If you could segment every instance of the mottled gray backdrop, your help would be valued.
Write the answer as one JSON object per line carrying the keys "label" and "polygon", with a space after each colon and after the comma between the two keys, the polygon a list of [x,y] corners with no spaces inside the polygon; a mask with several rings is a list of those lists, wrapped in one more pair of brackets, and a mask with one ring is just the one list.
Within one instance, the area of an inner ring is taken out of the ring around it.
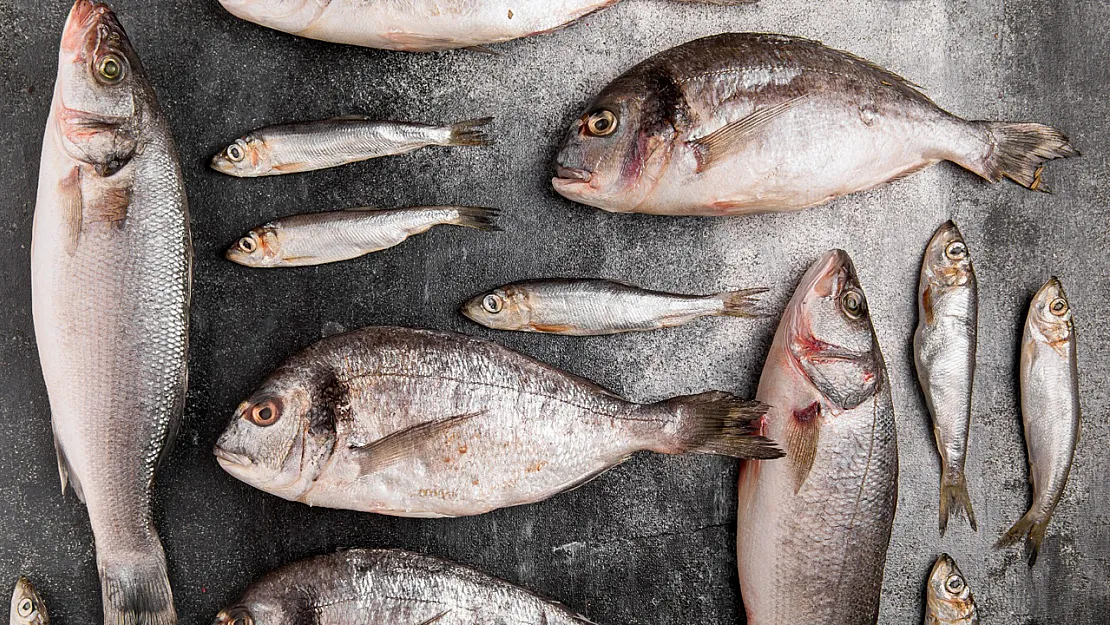
{"label": "mottled gray backdrop", "polygon": [[[1110,621],[1110,435],[1106,357],[1110,338],[1107,148],[1110,5],[1096,0],[765,0],[753,7],[689,6],[664,0],[629,0],[558,33],[496,46],[496,55],[464,51],[420,55],[359,49],[304,40],[237,20],[211,0],[119,0],[115,4],[161,98],[183,158],[197,252],[189,401],[182,434],[157,486],[157,511],[182,624],[205,623],[255,576],[294,559],[351,546],[408,548],[464,562],[553,597],[607,625],[733,625],[743,620],[734,561],[737,463],[721,458],[642,455],[580,489],[545,502],[466,519],[410,520],[304,507],[253,490],[220,471],[210,449],[233,409],[285,356],[338,328],[390,323],[456,330],[489,337],[643,401],[715,387],[752,395],[777,321],[712,319],[652,334],[584,339],[497,333],[476,327],[455,312],[457,304],[477,291],[518,279],[568,275],[616,278],[656,288],[698,292],[767,285],[771,306],[781,309],[805,267],[823,250],[839,245],[852,253],[861,274],[893,379],[901,446],[901,493],[882,606],[882,624],[920,623],[924,580],[938,551],[953,552],[969,578],[986,624],[1096,624]],[[614,215],[567,202],[550,191],[551,158],[565,128],[598,88],[645,56],[693,38],[730,30],[774,31],[816,38],[901,72],[952,112],[972,118],[1043,121],[1065,130],[1085,156],[1047,168],[1053,195],[1031,193],[1011,183],[990,186],[950,164],[804,214],[708,219]],[[59,624],[99,623],[100,598],[87,515],[73,494],[59,494],[45,389],[38,370],[29,301],[29,249],[41,136],[54,79],[57,41],[69,6],[65,0],[0,0],[0,295],[0,583],[26,572],[43,589]],[[955,217],[973,250],[981,290],[980,353],[968,470],[979,534],[956,522],[942,541],[936,531],[938,463],[909,348],[916,315],[914,290],[921,250],[935,226]],[[1031,571],[1015,551],[991,551],[992,542],[1023,512],[1029,499],[1016,389],[1017,343],[1030,294],[1051,274],[1061,275],[1077,313],[1085,424],[1072,476],[1037,567]],[[496,147],[485,149],[438,149],[321,172],[255,180],[227,178],[206,168],[209,156],[238,135],[262,124],[350,114],[438,122],[495,114]],[[331,266],[273,271],[245,269],[222,260],[223,249],[246,230],[277,215],[362,205],[387,207],[449,202],[500,206],[505,233],[486,234],[443,227],[386,252]]]}

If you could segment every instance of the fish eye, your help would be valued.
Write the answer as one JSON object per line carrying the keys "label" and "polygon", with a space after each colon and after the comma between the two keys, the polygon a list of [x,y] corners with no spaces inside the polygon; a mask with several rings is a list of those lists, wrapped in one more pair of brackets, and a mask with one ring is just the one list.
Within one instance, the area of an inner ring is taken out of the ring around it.
{"label": "fish eye", "polygon": [[245,152],[241,146],[237,143],[233,143],[226,148],[226,157],[233,162],[241,162],[245,156]]}
{"label": "fish eye", "polygon": [[853,290],[847,290],[841,297],[841,307],[844,312],[850,319],[855,320],[861,319],[866,311],[866,304],[863,295],[859,291]]}
{"label": "fish eye", "polygon": [[240,609],[230,615],[227,625],[254,625],[253,617],[244,609]]}
{"label": "fish eye", "polygon": [[610,135],[616,131],[618,125],[616,115],[610,111],[602,109],[590,115],[587,120],[586,127],[588,134],[598,137],[602,137]]}
{"label": "fish eye", "polygon": [[275,399],[264,399],[250,406],[245,413],[246,418],[254,424],[261,427],[267,427],[277,422],[281,416],[281,406],[279,401]]}
{"label": "fish eye", "polygon": [[257,250],[258,244],[253,236],[244,236],[239,240],[238,245],[239,249],[245,253],[250,254]]}
{"label": "fish eye", "polygon": [[484,297],[482,301],[482,306],[485,311],[492,314],[496,314],[502,311],[504,306],[504,302],[502,298],[495,294],[491,294]]}
{"label": "fish eye", "polygon": [[964,580],[958,575],[952,575],[945,580],[945,589],[952,594],[958,594],[962,592],[965,586]]}
{"label": "fish eye", "polygon": [[17,611],[20,617],[27,617],[34,611],[34,604],[30,598],[22,598],[17,605]]}
{"label": "fish eye", "polygon": [[949,243],[945,250],[945,256],[951,260],[958,261],[965,259],[968,255],[968,251],[964,242],[960,241],[954,241]]}
{"label": "fish eye", "polygon": [[1065,315],[1068,311],[1069,307],[1067,301],[1062,298],[1055,298],[1049,305],[1049,311],[1054,315],[1060,317]]}
{"label": "fish eye", "polygon": [[121,58],[114,54],[107,54],[100,59],[97,64],[97,73],[103,80],[109,83],[115,83],[122,79],[124,72],[124,66]]}

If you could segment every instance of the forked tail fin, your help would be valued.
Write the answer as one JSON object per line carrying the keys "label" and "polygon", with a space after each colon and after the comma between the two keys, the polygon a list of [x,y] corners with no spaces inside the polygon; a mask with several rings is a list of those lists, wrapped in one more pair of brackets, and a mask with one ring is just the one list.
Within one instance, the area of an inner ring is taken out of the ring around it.
{"label": "forked tail fin", "polygon": [[451,125],[451,134],[449,140],[445,145],[452,146],[483,146],[492,144],[492,140],[485,132],[483,127],[492,122],[492,117],[475,119],[459,122]]}
{"label": "forked tail fin", "polygon": [[977,163],[963,165],[992,183],[1008,178],[1032,190],[1049,191],[1042,179],[1043,164],[1050,160],[1078,156],[1079,152],[1071,146],[1067,137],[1058,130],[1042,124],[980,121],[973,123],[984,129],[990,145],[988,155]]}
{"label": "forked tail fin", "polygon": [[718,315],[736,317],[766,317],[770,314],[760,309],[758,295],[768,292],[768,288],[751,288],[742,290],[721,293],[714,296],[721,301],[723,306]]}
{"label": "forked tail fin", "polygon": [[996,549],[1003,548],[1014,544],[1025,538],[1025,550],[1028,557],[1029,566],[1034,566],[1045,537],[1046,529],[1051,517],[1043,515],[1033,509],[1028,512],[1008,531],[998,540],[995,546]]}
{"label": "forked tail fin", "polygon": [[104,625],[176,625],[177,617],[173,602],[172,592],[167,573],[165,556],[161,546],[156,544],[156,551],[149,553],[114,554],[110,561],[98,557],[98,566],[102,589]]}
{"label": "forked tail fin", "polygon": [[451,223],[455,225],[485,231],[499,231],[502,229],[496,224],[496,219],[499,214],[498,210],[490,208],[461,206],[452,207],[457,213],[456,217]]}
{"label": "forked tail fin", "polygon": [[757,401],[743,399],[722,391],[711,391],[701,394],[676,398],[652,405],[652,408],[660,408],[677,417],[677,429],[674,433],[674,440],[669,441],[665,448],[667,453],[701,453],[721,455],[745,459],[771,459],[780,457],[784,454],[772,441],[759,435],[760,421],[769,407]]}
{"label": "forked tail fin", "polygon": [[977,532],[977,523],[967,489],[966,478],[961,474],[957,480],[951,480],[946,470],[942,476],[940,491],[939,522],[939,529],[942,536],[946,533],[950,513],[954,512],[958,515],[962,514],[966,516],[972,529]]}

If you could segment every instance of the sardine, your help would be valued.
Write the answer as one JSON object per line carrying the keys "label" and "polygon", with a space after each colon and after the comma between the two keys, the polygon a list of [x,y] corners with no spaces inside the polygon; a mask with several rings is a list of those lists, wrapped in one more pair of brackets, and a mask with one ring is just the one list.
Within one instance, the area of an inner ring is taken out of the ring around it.
{"label": "sardine", "polygon": [[898,178],[942,160],[950,160],[993,183],[1007,177],[1031,189],[1045,190],[1040,171],[1047,160],[1078,155],[1063,134],[1042,124],[968,121],[944,112],[907,80],[857,57],[805,39],[772,34],[744,33],[705,37],[663,52],[637,65],[607,86],[572,125],[557,158],[556,191],[571,200],[610,211],[678,215],[720,215],[799,210]]}
{"label": "sardine", "polygon": [[763,421],[763,435],[783,445],[788,457],[776,462],[749,461],[742,464],[739,486],[737,550],[742,595],[749,625],[873,625],[877,621],[884,568],[897,501],[898,458],[895,423],[889,379],[854,266],[845,251],[833,250],[821,257],[803,277],[780,322],[759,383],[757,398],[771,407]]}
{"label": "sardine", "polygon": [[979,625],[979,619],[973,595],[965,578],[954,560],[947,554],[942,554],[934,564],[927,584],[926,612],[925,625]]}
{"label": "sardine", "polygon": [[494,329],[582,336],[601,335],[675,327],[706,316],[756,317],[761,315],[756,309],[756,295],[768,291],[761,288],[741,290],[704,296],[675,294],[649,290],[613,281],[590,279],[556,279],[513,283],[474,297],[462,306],[461,312],[475,322]]}
{"label": "sardine", "polygon": [[437,225],[447,224],[487,231],[499,230],[494,221],[499,211],[486,208],[454,206],[439,206],[380,210],[365,208],[297,215],[276,220],[255,228],[227,250],[226,257],[233,262],[250,267],[284,267],[316,265],[351,259],[398,245],[412,235],[420,234]]}
{"label": "sardine", "polygon": [[237,139],[212,158],[210,166],[218,172],[237,177],[258,177],[318,170],[381,157],[406,154],[430,146],[485,146],[491,142],[482,129],[492,118],[470,120],[446,126],[440,126],[407,122],[375,121],[363,116],[347,116],[326,120],[266,126]]}
{"label": "sardine", "polygon": [[[619,0],[432,0],[384,0],[373,2],[362,0],[220,0],[224,8],[237,17],[271,28],[311,39],[376,48],[420,52],[482,46],[554,31],[598,10],[616,4]],[[757,0],[680,0],[721,5],[745,4]]]}
{"label": "sardine", "polygon": [[314,625],[342,625],[380,623],[394,625],[467,625],[503,623],[542,625],[593,625],[590,621],[556,602],[544,599],[520,587],[461,565],[425,555],[398,550],[354,549],[312,558],[282,567],[257,580],[234,605],[219,612],[213,625],[272,625],[303,623],[303,615],[311,613]]}
{"label": "sardine", "polygon": [[123,28],[107,5],[78,0],[69,14],[60,46],[59,69],[43,144],[32,243],[32,303],[38,351],[47,388],[63,490],[67,482],[87,507],[94,536],[103,596],[104,622],[110,625],[172,625],[176,620],[164,553],[152,519],[151,500],[155,471],[170,449],[182,417],[186,391],[188,322],[191,283],[192,250],[186,197],[176,149],[153,90]]}
{"label": "sardine", "polygon": [[999,539],[996,547],[1005,547],[1025,538],[1030,567],[1034,564],[1044,540],[1047,527],[1066,487],[1080,433],[1080,408],[1077,355],[1073,313],[1060,280],[1053,276],[1038,290],[1029,308],[1021,347],[1020,368],[1020,390],[1023,421],[1033,493],[1033,502],[1027,513]]}
{"label": "sardine", "polygon": [[25,576],[20,576],[13,591],[10,607],[10,625],[50,625],[50,620],[48,611],[45,604],[29,580]]}
{"label": "sardine", "polygon": [[414,517],[464,516],[542,500],[582,484],[643,449],[667,454],[706,453],[745,458],[775,458],[782,452],[752,431],[767,407],[717,391],[650,404],[632,403],[592,383],[490,342],[452,333],[389,327],[372,327],[326,338],[289,359],[238,409],[214,450],[222,467],[236,478],[279,497],[312,505]]}
{"label": "sardine", "polygon": [[978,528],[968,493],[964,469],[971,415],[971,401],[976,358],[978,305],[977,284],[968,247],[955,224],[949,220],[935,232],[926,249],[918,288],[919,320],[914,339],[914,352],[918,379],[933,421],[935,441],[941,457],[939,528],[942,535],[946,532],[950,511],[964,512],[973,530]]}

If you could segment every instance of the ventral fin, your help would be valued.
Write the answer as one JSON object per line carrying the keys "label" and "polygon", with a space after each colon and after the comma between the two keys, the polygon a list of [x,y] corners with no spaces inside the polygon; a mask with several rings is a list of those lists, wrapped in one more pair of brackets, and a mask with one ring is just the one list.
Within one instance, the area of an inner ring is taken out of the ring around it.
{"label": "ventral fin", "polygon": [[788,460],[791,464],[794,480],[794,489],[795,493],[799,492],[812,469],[815,459],[823,417],[820,402],[815,402],[806,408],[795,412],[791,417],[786,429],[786,443]]}
{"label": "ventral fin", "polygon": [[76,475],[71,471],[63,451],[56,435],[54,435],[54,445],[56,453],[61,484],[63,495],[67,485],[72,487],[79,500],[83,503],[85,502],[82,486]]}
{"label": "ventral fin", "polygon": [[71,258],[75,253],[79,244],[83,225],[83,204],[81,188],[80,167],[73,167],[70,173],[61,179],[58,183],[59,208],[61,216],[65,250]]}
{"label": "ventral fin", "polygon": [[483,414],[485,411],[457,415],[425,423],[392,433],[367,445],[350,448],[359,462],[362,475],[371,474],[415,453],[420,445],[433,440],[454,427]]}
{"label": "ventral fin", "polygon": [[738,151],[745,145],[749,138],[767,125],[805,100],[807,96],[803,95],[792,98],[771,106],[758,108],[746,117],[728,124],[710,134],[695,140],[690,143],[699,149],[699,162],[698,173],[706,171]]}

